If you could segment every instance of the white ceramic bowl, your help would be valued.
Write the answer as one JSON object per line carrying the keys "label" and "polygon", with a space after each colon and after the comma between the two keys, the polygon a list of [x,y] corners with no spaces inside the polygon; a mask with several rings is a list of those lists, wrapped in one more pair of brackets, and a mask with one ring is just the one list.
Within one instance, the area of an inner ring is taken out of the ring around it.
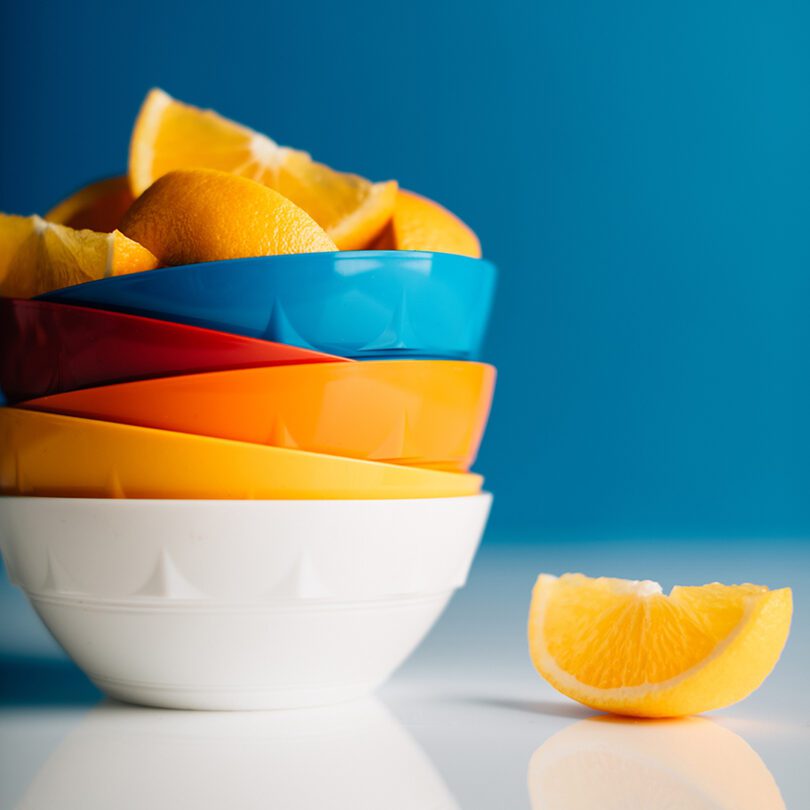
{"label": "white ceramic bowl", "polygon": [[437,619],[455,589],[463,585],[486,522],[492,498],[489,494],[456,498],[360,501],[186,501],[0,497],[0,546],[12,581],[21,587],[52,634],[87,675],[109,695],[127,701],[174,708],[211,709],[288,708],[337,702],[363,695],[381,683],[412,652]]}

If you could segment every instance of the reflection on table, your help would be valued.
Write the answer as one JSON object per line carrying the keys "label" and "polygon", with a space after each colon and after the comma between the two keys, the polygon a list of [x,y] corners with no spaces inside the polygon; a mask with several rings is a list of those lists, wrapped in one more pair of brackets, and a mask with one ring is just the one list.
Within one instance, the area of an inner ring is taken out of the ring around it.
{"label": "reflection on table", "polygon": [[643,721],[606,717],[596,717],[575,723],[554,735],[536,750],[530,761],[528,773],[529,791],[533,810],[649,810],[653,808],[676,808],[680,810],[784,810],[785,806],[775,780],[757,753],[737,734],[706,718],[689,718],[678,720]]}
{"label": "reflection on table", "polygon": [[33,809],[79,808],[83,810],[164,807],[222,808],[226,807],[347,810],[414,809],[457,810],[458,806],[427,756],[380,702],[370,699],[335,707],[285,712],[247,713],[200,713],[142,709],[106,702],[91,710],[42,766],[26,792],[20,806]]}

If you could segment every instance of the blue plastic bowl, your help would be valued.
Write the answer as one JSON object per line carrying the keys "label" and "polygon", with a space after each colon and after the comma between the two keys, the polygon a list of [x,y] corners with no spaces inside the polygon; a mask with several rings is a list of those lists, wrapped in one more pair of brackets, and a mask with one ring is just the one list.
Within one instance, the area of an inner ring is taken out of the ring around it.
{"label": "blue plastic bowl", "polygon": [[472,359],[477,356],[489,316],[494,290],[495,266],[484,260],[450,254],[409,251],[355,251],[258,257],[165,268],[89,282],[47,293],[41,299],[118,311],[214,329],[359,359],[394,357]]}

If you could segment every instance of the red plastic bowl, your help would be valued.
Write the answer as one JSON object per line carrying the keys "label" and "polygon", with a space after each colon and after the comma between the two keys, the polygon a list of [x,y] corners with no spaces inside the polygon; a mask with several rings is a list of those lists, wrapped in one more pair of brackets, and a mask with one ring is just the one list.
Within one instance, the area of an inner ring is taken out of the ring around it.
{"label": "red plastic bowl", "polygon": [[37,300],[0,299],[0,389],[9,403],[94,386],[154,377],[248,367],[341,361],[345,359],[307,349],[185,325],[114,312]]}

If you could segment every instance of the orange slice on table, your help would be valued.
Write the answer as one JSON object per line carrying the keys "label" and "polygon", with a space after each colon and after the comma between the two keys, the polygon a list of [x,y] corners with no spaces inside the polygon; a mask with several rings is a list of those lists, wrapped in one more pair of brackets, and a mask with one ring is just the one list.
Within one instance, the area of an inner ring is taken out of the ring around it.
{"label": "orange slice on table", "polygon": [[577,573],[556,577],[541,573],[533,592],[528,629],[530,654],[539,673],[560,692],[592,708],[627,715],[649,717],[683,716],[719,708],[738,702],[757,688],[775,666],[788,636],[792,611],[791,589],[772,590],[752,584],[727,586],[715,583],[698,587],[676,587],[666,596],[656,582],[602,578],[592,579]]}
{"label": "orange slice on table", "polygon": [[381,250],[421,250],[451,253],[480,258],[482,254],[479,240],[475,233],[456,216],[445,208],[429,199],[408,191],[399,190],[393,216],[372,247]]}
{"label": "orange slice on table", "polygon": [[357,175],[342,173],[313,161],[306,152],[280,146],[270,138],[208,110],[204,110],[177,101],[161,90],[153,89],[147,96],[140,110],[131,138],[129,174],[132,191],[137,197],[162,175],[177,169],[206,168],[229,172],[259,182],[279,192],[312,216],[341,250],[363,249],[378,235],[393,213],[397,188],[396,181],[373,183]]}
{"label": "orange slice on table", "polygon": [[335,251],[336,247],[323,230],[306,212],[272,189],[251,180],[216,170],[193,169],[173,171],[163,176],[141,195],[131,207],[121,223],[122,231],[152,251],[163,263],[171,265],[277,254]]}
{"label": "orange slice on table", "polygon": [[102,233],[86,230],[77,230],[64,226],[47,222],[38,216],[25,217],[0,214],[0,296],[7,297],[29,298],[60,288],[107,277],[152,269],[158,266],[158,261],[152,253],[120,232]]}
{"label": "orange slice on table", "polygon": [[123,216],[134,200],[127,176],[109,178],[92,183],[80,189],[49,211],[44,217],[47,221],[68,226],[75,229],[88,229],[101,232],[111,232],[118,227]]}

